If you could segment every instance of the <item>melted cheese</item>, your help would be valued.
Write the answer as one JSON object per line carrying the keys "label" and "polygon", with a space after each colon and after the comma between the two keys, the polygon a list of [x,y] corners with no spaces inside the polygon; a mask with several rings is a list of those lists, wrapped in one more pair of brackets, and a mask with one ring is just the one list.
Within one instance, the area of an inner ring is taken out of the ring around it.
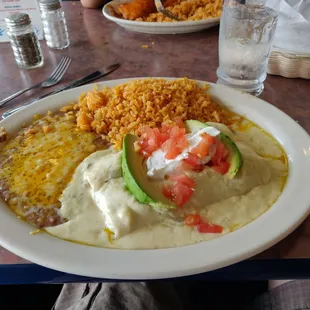
{"label": "melted cheese", "polygon": [[[9,205],[19,214],[23,213],[20,208],[24,205],[35,207],[50,207],[59,203],[58,199],[65,187],[72,177],[75,169],[84,158],[97,149],[94,141],[96,137],[94,133],[89,133],[77,130],[73,119],[65,115],[61,116],[58,115],[54,116],[47,116],[34,122],[31,126],[26,128],[16,137],[7,143],[0,152],[1,158],[5,158],[0,171],[0,179],[2,183],[10,192],[13,198],[8,201]],[[20,202],[15,206],[16,201]]]}

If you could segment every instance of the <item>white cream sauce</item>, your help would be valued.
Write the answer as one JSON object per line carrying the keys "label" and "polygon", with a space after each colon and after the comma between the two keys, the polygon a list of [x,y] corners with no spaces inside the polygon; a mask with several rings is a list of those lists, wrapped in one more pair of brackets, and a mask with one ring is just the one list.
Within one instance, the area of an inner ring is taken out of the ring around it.
{"label": "white cream sauce", "polygon": [[[99,151],[94,153],[85,159],[76,170],[72,180],[63,193],[61,200],[62,206],[59,213],[69,221],[65,223],[54,227],[46,228],[46,231],[60,238],[102,247],[130,249],[147,249],[173,247],[191,244],[217,237],[220,234],[200,234],[193,228],[179,224],[172,219],[182,218],[183,213],[190,213],[197,210],[210,222],[224,227],[223,235],[248,223],[262,214],[272,205],[281,193],[284,177],[287,171],[287,167],[280,158],[283,154],[279,145],[270,137],[260,130],[253,131],[232,133],[226,126],[220,124],[211,124],[235,140],[243,156],[244,162],[242,169],[234,179],[230,180],[207,167],[202,173],[193,173],[196,185],[194,194],[189,203],[176,211],[169,213],[141,204],[126,190],[121,173],[120,153],[116,153],[111,150]],[[112,244],[108,238],[108,234],[103,230],[107,227],[114,233]],[[161,183],[154,181],[154,188],[161,189]],[[257,155],[257,149],[262,154],[268,155],[269,159]]]}
{"label": "white cream sauce", "polygon": [[152,207],[138,203],[133,196],[126,190],[121,172],[121,153],[116,153],[111,150],[106,150],[102,151],[98,151],[87,157],[78,167],[71,182],[64,191],[60,200],[62,204],[60,211],[60,215],[65,218],[69,219],[69,221],[59,226],[47,228],[47,231],[54,234],[65,234],[64,238],[91,244],[104,243],[107,241],[107,235],[104,229],[107,228],[114,233],[113,238],[119,238],[135,230],[159,220],[161,215],[152,208]]}

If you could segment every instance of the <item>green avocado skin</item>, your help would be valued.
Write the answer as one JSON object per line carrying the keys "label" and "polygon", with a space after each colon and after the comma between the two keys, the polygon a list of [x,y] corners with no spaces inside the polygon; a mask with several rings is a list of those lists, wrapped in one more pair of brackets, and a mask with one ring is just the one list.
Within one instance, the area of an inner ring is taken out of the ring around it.
{"label": "green avocado skin", "polygon": [[[175,205],[159,201],[155,201],[151,196],[152,196],[153,187],[146,174],[143,168],[143,162],[144,158],[139,153],[135,151],[134,146],[135,141],[137,141],[138,137],[134,135],[127,133],[123,141],[122,166],[122,172],[126,187],[135,197],[140,203],[147,204],[157,208],[168,209],[172,209],[177,207]],[[163,196],[163,200],[165,199]]]}
{"label": "green avocado skin", "polygon": [[148,204],[154,202],[142,189],[137,180],[137,170],[141,168],[139,168],[140,165],[142,170],[143,161],[143,157],[134,150],[134,142],[137,141],[138,137],[134,135],[130,134],[126,134],[126,135],[123,141],[122,165],[122,171],[126,186],[128,189],[135,197],[140,203]]}

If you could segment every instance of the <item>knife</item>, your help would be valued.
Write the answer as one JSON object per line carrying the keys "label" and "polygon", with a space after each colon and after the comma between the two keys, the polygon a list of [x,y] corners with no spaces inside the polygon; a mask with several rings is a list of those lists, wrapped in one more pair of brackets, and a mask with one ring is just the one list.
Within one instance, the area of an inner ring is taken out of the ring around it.
{"label": "knife", "polygon": [[34,102],[49,96],[52,95],[56,94],[65,90],[71,89],[88,83],[99,78],[108,74],[114,71],[120,67],[120,64],[117,63],[104,68],[100,70],[94,72],[80,79],[58,88],[57,89],[53,91],[36,98],[33,99],[25,103],[20,106],[13,108],[3,113],[2,117],[3,119],[24,108]]}

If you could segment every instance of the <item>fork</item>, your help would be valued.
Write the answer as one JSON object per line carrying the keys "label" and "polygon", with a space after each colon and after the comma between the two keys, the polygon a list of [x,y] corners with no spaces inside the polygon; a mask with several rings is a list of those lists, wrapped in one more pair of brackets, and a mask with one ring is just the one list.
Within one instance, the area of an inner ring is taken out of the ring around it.
{"label": "fork", "polygon": [[71,61],[71,59],[70,58],[65,56],[66,57],[63,57],[58,65],[52,73],[49,78],[46,79],[37,84],[31,86],[25,89],[23,89],[15,93],[0,101],[0,107],[4,105],[8,102],[31,89],[39,88],[43,88],[50,87],[55,85],[60,81],[70,65]]}
{"label": "fork", "polygon": [[173,14],[167,10],[166,10],[161,1],[162,0],[154,0],[157,11],[163,14],[168,17],[177,21],[181,21],[181,19]]}

